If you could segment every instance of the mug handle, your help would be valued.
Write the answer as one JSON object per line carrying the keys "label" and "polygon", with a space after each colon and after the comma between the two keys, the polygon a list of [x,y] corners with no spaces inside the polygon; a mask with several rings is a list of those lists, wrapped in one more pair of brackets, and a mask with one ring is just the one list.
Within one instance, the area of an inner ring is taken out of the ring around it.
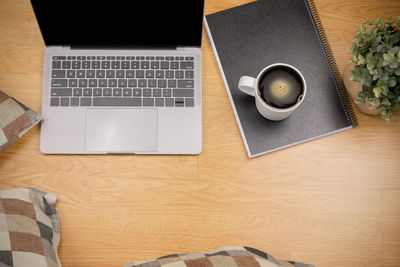
{"label": "mug handle", "polygon": [[238,86],[239,89],[243,92],[251,96],[255,97],[255,95],[256,79],[252,77],[246,76],[242,76],[239,81]]}

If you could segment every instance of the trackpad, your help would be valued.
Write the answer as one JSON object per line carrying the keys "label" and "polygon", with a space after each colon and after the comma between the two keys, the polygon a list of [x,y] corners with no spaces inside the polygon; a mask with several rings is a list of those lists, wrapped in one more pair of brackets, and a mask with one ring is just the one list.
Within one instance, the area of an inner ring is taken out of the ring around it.
{"label": "trackpad", "polygon": [[88,109],[86,113],[86,136],[85,143],[86,151],[91,152],[108,152],[117,153],[140,152],[157,152],[158,121],[157,109]]}

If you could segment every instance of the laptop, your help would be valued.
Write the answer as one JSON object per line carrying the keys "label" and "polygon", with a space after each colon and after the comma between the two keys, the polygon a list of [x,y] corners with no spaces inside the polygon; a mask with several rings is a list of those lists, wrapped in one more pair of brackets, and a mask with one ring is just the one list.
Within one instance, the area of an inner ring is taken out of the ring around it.
{"label": "laptop", "polygon": [[137,1],[119,0],[105,1],[83,0],[31,0],[32,5],[46,46],[44,61],[44,68],[40,149],[44,154],[109,154],[113,153],[154,154],[199,154],[202,149],[202,114],[201,45],[204,0]]}

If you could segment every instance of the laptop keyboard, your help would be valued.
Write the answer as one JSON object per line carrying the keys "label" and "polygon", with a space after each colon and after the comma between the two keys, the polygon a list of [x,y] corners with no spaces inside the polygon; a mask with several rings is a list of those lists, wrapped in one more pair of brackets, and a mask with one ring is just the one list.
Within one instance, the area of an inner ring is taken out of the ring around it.
{"label": "laptop keyboard", "polygon": [[194,57],[172,56],[52,56],[52,70],[50,106],[61,107],[121,106],[148,107],[194,107]]}

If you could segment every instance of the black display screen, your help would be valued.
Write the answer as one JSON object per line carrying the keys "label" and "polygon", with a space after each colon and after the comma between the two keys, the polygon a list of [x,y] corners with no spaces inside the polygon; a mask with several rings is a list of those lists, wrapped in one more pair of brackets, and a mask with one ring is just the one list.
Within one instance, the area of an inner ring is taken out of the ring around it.
{"label": "black display screen", "polygon": [[202,25],[204,5],[204,0],[168,0],[163,1],[143,0],[110,0],[106,1],[82,0],[31,0],[34,11],[46,45],[64,45],[88,47],[125,47],[195,46],[201,46]]}

